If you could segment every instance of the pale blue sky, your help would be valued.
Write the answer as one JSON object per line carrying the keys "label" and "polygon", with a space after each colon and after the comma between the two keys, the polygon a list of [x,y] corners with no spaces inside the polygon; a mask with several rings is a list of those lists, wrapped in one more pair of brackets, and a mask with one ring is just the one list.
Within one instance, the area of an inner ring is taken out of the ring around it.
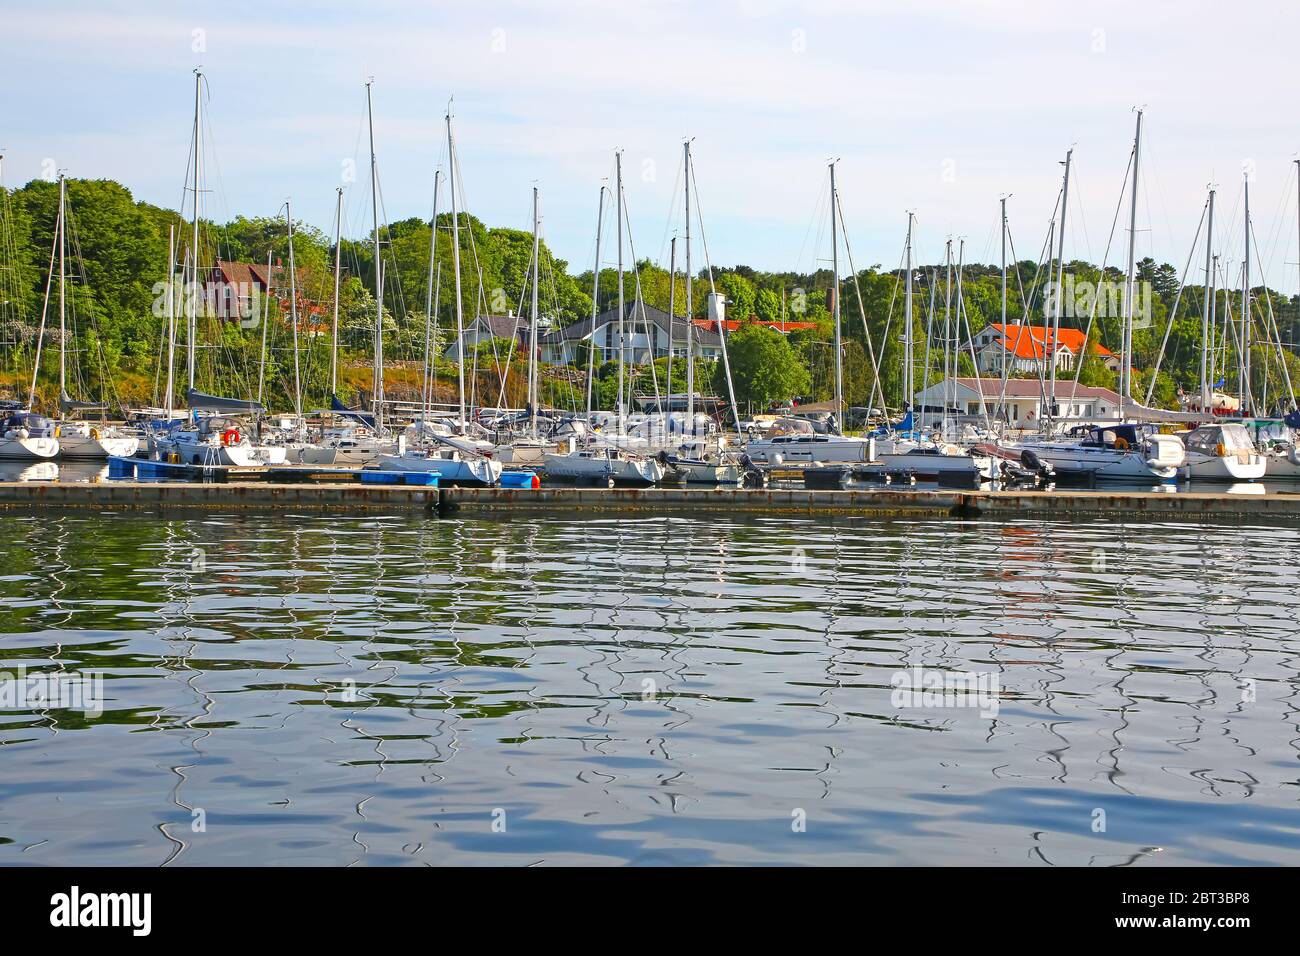
{"label": "pale blue sky", "polygon": [[[559,254],[584,269],[593,253],[596,192],[622,147],[636,252],[666,261],[668,236],[681,227],[680,197],[673,203],[682,138],[692,135],[710,252],[716,263],[808,269],[830,253],[824,217],[826,159],[837,156],[848,231],[858,265],[898,262],[907,208],[917,211],[919,256],[934,260],[948,236],[965,236],[970,261],[997,261],[997,197],[1008,192],[1012,230],[1021,257],[1036,256],[1057,191],[1064,150],[1077,150],[1066,255],[1099,259],[1119,194],[1137,103],[1148,108],[1138,249],[1183,267],[1211,177],[1220,184],[1220,247],[1228,263],[1240,259],[1241,164],[1253,161],[1252,214],[1272,285],[1296,289],[1295,77],[1300,5],[1280,2],[1074,2],[755,0],[744,2],[327,2],[291,4],[74,1],[40,5],[9,0],[0,32],[0,138],[7,186],[34,179],[48,159],[74,176],[118,178],[140,198],[175,207],[182,196],[193,97],[191,69],[201,64],[208,77],[213,141],[212,216],[271,214],[290,196],[299,217],[331,229],[334,190],[350,158],[364,167],[348,197],[349,233],[360,236],[368,222],[363,83],[374,76],[377,148],[388,219],[430,213],[433,169],[445,148],[442,115],[452,93],[469,210],[492,225],[529,226],[530,187],[541,185],[546,237]],[[1122,233],[1110,261],[1121,261]]]}

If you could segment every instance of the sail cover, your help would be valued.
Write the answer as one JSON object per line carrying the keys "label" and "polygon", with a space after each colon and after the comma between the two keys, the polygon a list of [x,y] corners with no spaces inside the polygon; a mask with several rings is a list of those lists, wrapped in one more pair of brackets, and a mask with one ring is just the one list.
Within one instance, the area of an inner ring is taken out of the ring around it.
{"label": "sail cover", "polygon": [[191,389],[186,392],[186,401],[189,408],[193,410],[201,410],[228,413],[264,413],[265,409],[261,404],[252,401],[228,398],[210,395]]}
{"label": "sail cover", "polygon": [[375,423],[373,415],[364,413],[358,410],[352,409],[347,406],[335,395],[331,394],[331,402],[330,411],[342,415],[354,418],[369,427],[373,428]]}
{"label": "sail cover", "polygon": [[103,410],[107,408],[107,405],[101,403],[73,400],[66,391],[61,391],[58,401],[61,412],[66,413],[85,410]]}

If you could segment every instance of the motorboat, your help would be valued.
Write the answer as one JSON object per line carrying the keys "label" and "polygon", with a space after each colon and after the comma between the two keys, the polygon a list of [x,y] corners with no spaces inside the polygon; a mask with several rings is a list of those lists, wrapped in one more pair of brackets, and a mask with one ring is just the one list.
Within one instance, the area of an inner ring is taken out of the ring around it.
{"label": "motorboat", "polygon": [[1027,448],[1041,461],[1051,466],[1058,478],[1114,481],[1148,481],[1153,478],[1163,481],[1175,480],[1186,459],[1184,443],[1178,436],[1161,434],[1152,424],[1113,423],[1074,426],[1063,439],[1024,441],[1016,445],[999,445],[1002,449],[1020,455]]}

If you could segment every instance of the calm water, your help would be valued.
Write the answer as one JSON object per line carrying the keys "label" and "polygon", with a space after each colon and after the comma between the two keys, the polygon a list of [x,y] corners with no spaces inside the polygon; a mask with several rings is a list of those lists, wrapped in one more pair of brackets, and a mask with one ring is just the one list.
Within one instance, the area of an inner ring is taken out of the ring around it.
{"label": "calm water", "polygon": [[[19,699],[0,712],[0,864],[707,864],[711,863],[1113,865],[1300,863],[1297,528],[1141,524],[604,517],[505,520],[253,515],[165,521],[137,515],[69,516],[0,514],[0,650],[6,672],[105,673],[103,715]],[[893,681],[911,668],[997,676],[997,691],[972,708],[897,701]]]}

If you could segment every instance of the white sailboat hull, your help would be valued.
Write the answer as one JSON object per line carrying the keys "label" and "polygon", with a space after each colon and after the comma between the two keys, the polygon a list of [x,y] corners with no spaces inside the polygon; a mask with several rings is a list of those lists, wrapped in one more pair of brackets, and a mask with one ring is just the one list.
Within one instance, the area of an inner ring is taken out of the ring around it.
{"label": "white sailboat hull", "polygon": [[731,463],[718,464],[718,463],[678,461],[672,464],[672,469],[679,474],[684,482],[704,484],[737,484],[743,479],[743,472],[739,465]]}
{"label": "white sailboat hull", "polygon": [[968,478],[972,480],[991,477],[993,465],[988,457],[962,454],[950,454],[915,450],[911,452],[882,454],[877,458],[887,471],[909,471],[919,478],[945,479]]}
{"label": "white sailboat hull", "polygon": [[296,454],[297,463],[309,465],[363,466],[376,462],[381,455],[397,455],[398,451],[397,443],[391,442],[381,443],[358,441],[349,443],[331,444],[305,444],[297,446],[291,453],[291,462]]}
{"label": "white sailboat hull", "polygon": [[663,479],[664,469],[658,461],[648,458],[635,458],[546,454],[544,458],[547,475],[555,478],[579,480],[611,480],[617,484],[633,484],[648,485],[657,483]]}
{"label": "white sailboat hull", "polygon": [[139,448],[139,438],[124,436],[103,435],[97,438],[90,435],[64,434],[59,441],[59,453],[61,457],[71,459],[107,459],[111,457],[132,457]]}
{"label": "white sailboat hull", "polygon": [[1300,453],[1294,452],[1287,454],[1271,454],[1266,457],[1266,474],[1269,481],[1300,481]]}
{"label": "white sailboat hull", "polygon": [[1212,455],[1202,455],[1189,451],[1183,473],[1185,477],[1194,480],[1234,482],[1256,480],[1264,477],[1271,468],[1269,460],[1264,455],[1243,453],[1220,456]]}
{"label": "white sailboat hull", "polygon": [[491,486],[498,483],[502,469],[501,462],[490,459],[471,459],[428,457],[417,455],[380,455],[378,462],[380,470],[386,471],[431,473],[439,475],[440,483]]}
{"label": "white sailboat hull", "polygon": [[1036,444],[1022,446],[1031,450],[1044,462],[1051,465],[1059,476],[1090,476],[1096,480],[1130,481],[1167,480],[1176,478],[1179,466],[1150,461],[1143,452],[1073,445]]}
{"label": "white sailboat hull", "polygon": [[754,461],[770,465],[785,463],[850,463],[871,461],[872,444],[871,440],[819,435],[821,436],[792,436],[789,440],[761,439],[748,442],[745,446],[745,451]]}
{"label": "white sailboat hull", "polygon": [[60,448],[60,440],[52,437],[14,437],[10,438],[0,438],[0,459],[23,461],[39,461],[51,459],[58,455]]}
{"label": "white sailboat hull", "polygon": [[177,455],[180,463],[190,465],[202,465],[228,467],[259,467],[269,465],[284,464],[286,460],[286,449],[281,446],[257,446],[244,442],[230,445],[180,439],[157,441],[155,448],[160,460],[165,460],[172,454]]}

